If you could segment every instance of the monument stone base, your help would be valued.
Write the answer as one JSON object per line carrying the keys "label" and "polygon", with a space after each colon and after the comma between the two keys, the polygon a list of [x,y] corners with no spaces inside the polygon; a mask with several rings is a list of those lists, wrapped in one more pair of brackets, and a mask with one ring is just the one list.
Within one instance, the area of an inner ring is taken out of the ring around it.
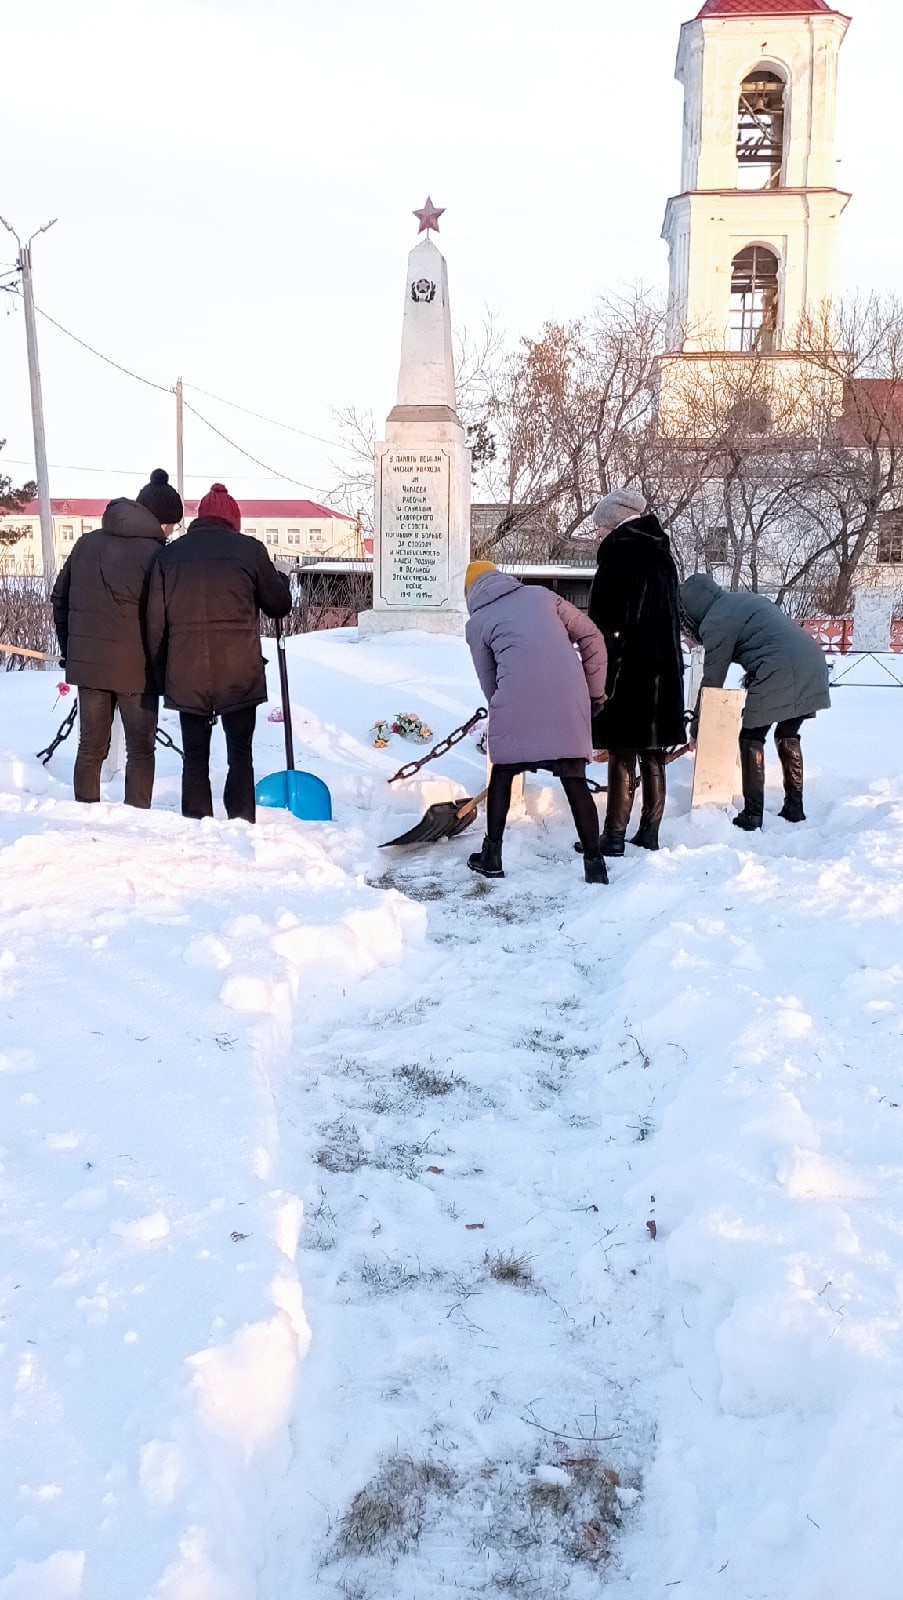
{"label": "monument stone base", "polygon": [[368,610],[358,615],[358,633],[361,638],[414,630],[463,638],[466,618],[463,613],[450,609]]}

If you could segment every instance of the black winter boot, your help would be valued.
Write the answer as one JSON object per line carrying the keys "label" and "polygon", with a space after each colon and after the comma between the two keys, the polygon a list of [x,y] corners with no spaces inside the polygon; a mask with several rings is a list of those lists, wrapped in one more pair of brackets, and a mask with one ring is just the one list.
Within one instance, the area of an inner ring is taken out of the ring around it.
{"label": "black winter boot", "polygon": [[740,738],[740,753],[744,806],[740,813],[732,819],[735,826],[745,831],[755,831],[762,828],[763,822],[765,790],[765,768],[764,743]]}
{"label": "black winter boot", "polygon": [[625,837],[630,818],[636,786],[636,755],[634,751],[610,750],[608,762],[608,782],[606,816],[600,842],[600,854],[612,857],[622,857],[625,852]]}
{"label": "black winter boot", "polygon": [[635,834],[629,841],[632,845],[653,851],[659,850],[659,823],[645,824],[641,823]]}
{"label": "black winter boot", "polygon": [[776,738],[775,742],[782,768],[785,794],[784,804],[779,814],[785,820],[792,823],[798,823],[806,820],[803,805],[803,760],[799,735],[791,737]]}
{"label": "black winter boot", "polygon": [[501,878],[505,876],[502,866],[502,841],[494,842],[485,835],[481,851],[470,855],[467,864],[470,869],[488,878]]}
{"label": "black winter boot", "polygon": [[656,750],[647,750],[640,753],[640,774],[642,801],[642,808],[639,827],[630,842],[634,845],[649,850],[657,850],[659,846],[659,827],[664,812],[666,793],[663,752]]}
{"label": "black winter boot", "polygon": [[599,884],[606,885],[609,881],[606,865],[603,857],[600,853],[596,855],[584,855],[584,873],[586,882],[592,884]]}

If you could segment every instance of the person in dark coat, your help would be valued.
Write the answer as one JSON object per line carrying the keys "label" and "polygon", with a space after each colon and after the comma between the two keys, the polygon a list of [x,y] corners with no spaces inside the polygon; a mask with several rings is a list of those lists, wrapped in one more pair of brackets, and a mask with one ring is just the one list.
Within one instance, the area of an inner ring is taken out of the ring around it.
{"label": "person in dark coat", "polygon": [[541,769],[553,773],[562,783],[583,847],[586,882],[607,883],[605,863],[600,853],[598,813],[586,780],[586,764],[592,756],[591,705],[603,702],[606,670],[605,643],[597,630],[581,611],[543,587],[525,586],[486,561],[469,564],[465,577],[465,593],[469,614],[466,636],[479,681],[489,704],[488,751],[492,765],[487,802],[486,836],[481,851],[469,857],[469,868],[489,878],[503,877],[502,840],[515,774]]}
{"label": "person in dark coat", "polygon": [[678,576],[665,532],[640,491],[620,488],[601,499],[592,517],[601,537],[588,613],[605,638],[608,654],[607,699],[592,725],[595,748],[608,750],[608,799],[601,848],[605,855],[622,856],[636,787],[636,770],[639,763],[642,803],[640,825],[630,843],[652,850],[659,848],[659,829],[666,801],[664,755],[667,748],[685,741],[682,653],[678,609]]}
{"label": "person in dark coat", "polygon": [[[763,825],[765,789],[764,745],[771,724],[776,724],[775,741],[784,780],[784,804],[779,815],[791,823],[806,821],[803,806],[803,763],[800,735],[802,723],[830,705],[828,668],[819,644],[774,603],[759,594],[726,592],[707,574],[696,574],[680,585],[680,606],[686,632],[705,647],[705,660],[701,687],[722,687],[731,662],[744,667],[746,695],[740,738],[740,752],[744,806],[733,823],[748,832]],[[698,735],[698,703],[689,729],[693,738]]]}
{"label": "person in dark coat", "polygon": [[146,641],[146,610],[151,571],[169,534],[182,517],[182,502],[163,469],[156,469],[135,502],[122,497],[108,503],[100,527],[81,535],[60,572],[52,592],[54,621],[68,683],[78,686],[79,740],[74,772],[74,796],[80,802],[99,801],[101,767],[109,751],[114,712],[119,711],[126,741],[125,804],[146,810],[151,804],[154,779],[158,697]]}
{"label": "person in dark coat", "polygon": [[209,762],[212,727],[221,718],[226,741],[228,772],[223,793],[227,817],[256,821],[252,748],[257,706],[268,698],[259,624],[260,613],[275,619],[288,615],[292,602],[288,580],[276,570],[266,549],[256,538],[241,534],[241,509],[222,484],[216,483],[198,505],[198,515],[184,535],[163,552],[153,574],[148,607],[148,640],[157,683],[168,707],[179,710],[183,745],[182,815],[196,819],[213,815]]}

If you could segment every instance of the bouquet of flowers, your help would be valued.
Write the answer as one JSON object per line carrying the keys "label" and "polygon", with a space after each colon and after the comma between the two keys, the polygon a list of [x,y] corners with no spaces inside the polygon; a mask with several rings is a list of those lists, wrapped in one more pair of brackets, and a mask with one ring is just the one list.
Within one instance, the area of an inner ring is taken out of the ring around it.
{"label": "bouquet of flowers", "polygon": [[371,744],[380,749],[387,747],[392,735],[392,724],[386,720],[376,721],[370,731]]}
{"label": "bouquet of flowers", "polygon": [[370,730],[371,743],[377,748],[381,749],[387,746],[393,734],[398,735],[412,742],[419,744],[427,743],[433,736],[432,730],[422,719],[411,713],[398,713],[393,720],[383,719],[377,721]]}

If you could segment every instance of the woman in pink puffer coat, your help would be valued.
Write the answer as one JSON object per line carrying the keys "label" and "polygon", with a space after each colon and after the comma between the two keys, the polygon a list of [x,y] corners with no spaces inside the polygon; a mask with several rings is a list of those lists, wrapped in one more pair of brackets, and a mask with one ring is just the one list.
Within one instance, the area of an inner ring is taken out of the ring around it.
{"label": "woman in pink puffer coat", "polygon": [[488,749],[492,767],[487,804],[487,831],[481,851],[469,857],[469,868],[487,877],[502,877],[502,839],[515,774],[541,769],[553,773],[562,783],[583,848],[586,882],[607,883],[605,864],[599,852],[599,817],[586,778],[586,764],[592,757],[591,714],[604,702],[607,660],[603,636],[581,611],[543,587],[524,585],[487,562],[471,562],[464,584],[469,616],[465,633],[477,674],[489,705]]}

